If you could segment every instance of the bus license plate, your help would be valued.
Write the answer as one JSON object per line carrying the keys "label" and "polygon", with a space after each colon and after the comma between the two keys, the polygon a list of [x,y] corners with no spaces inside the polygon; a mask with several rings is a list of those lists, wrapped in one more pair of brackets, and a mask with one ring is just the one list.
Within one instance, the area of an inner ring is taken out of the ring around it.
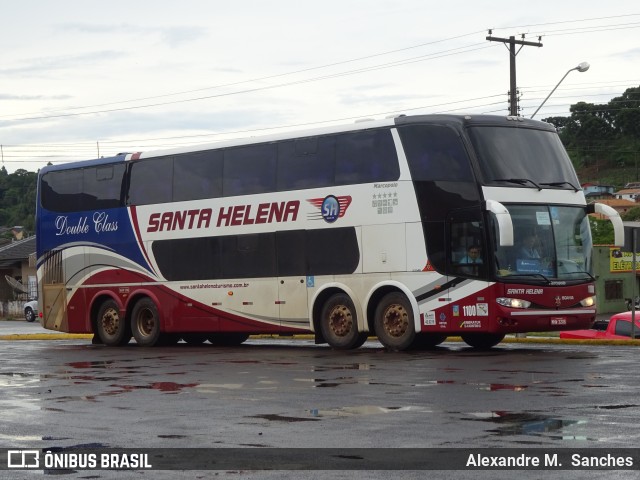
{"label": "bus license plate", "polygon": [[551,317],[550,322],[553,326],[567,325],[567,321],[566,317]]}

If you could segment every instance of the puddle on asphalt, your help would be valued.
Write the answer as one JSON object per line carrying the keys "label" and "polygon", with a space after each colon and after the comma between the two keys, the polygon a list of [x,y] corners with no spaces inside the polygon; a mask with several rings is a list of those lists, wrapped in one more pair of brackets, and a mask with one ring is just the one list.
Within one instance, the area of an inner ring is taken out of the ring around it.
{"label": "puddle on asphalt", "polygon": [[633,408],[640,407],[640,405],[638,404],[623,404],[621,405],[607,405],[597,406],[594,408],[601,409],[612,410],[628,408]]}
{"label": "puddle on asphalt", "polygon": [[275,414],[261,414],[257,415],[253,415],[246,418],[257,418],[271,421],[286,422],[288,423],[299,422],[315,421],[320,420],[316,418],[300,417],[295,417],[283,415]]}
{"label": "puddle on asphalt", "polygon": [[200,384],[195,383],[191,384],[181,384],[173,382],[155,382],[148,385],[112,385],[112,386],[120,389],[120,391],[116,393],[122,393],[137,390],[142,390],[147,389],[154,390],[158,390],[164,393],[180,393],[183,389],[196,387]]}
{"label": "puddle on asphalt", "polygon": [[71,362],[64,365],[67,366],[78,369],[99,368],[110,368],[117,363],[114,361],[83,361],[81,362]]}
{"label": "puddle on asphalt", "polygon": [[495,424],[497,428],[489,430],[489,432],[500,436],[513,435],[528,435],[537,436],[544,435],[549,438],[564,440],[581,440],[598,441],[584,436],[565,435],[563,431],[568,427],[576,425],[583,425],[587,423],[585,420],[569,420],[557,418],[537,413],[519,413],[500,411],[494,411],[492,412],[480,412],[472,413],[472,418],[462,417],[461,420],[486,422]]}
{"label": "puddle on asphalt", "polygon": [[441,380],[433,380],[418,384],[413,384],[410,386],[419,387],[428,387],[440,385],[464,385],[471,386],[484,391],[511,391],[518,392],[526,390],[529,386],[521,384],[491,383],[462,382],[454,380],[439,379]]}
{"label": "puddle on asphalt", "polygon": [[360,406],[355,406],[343,407],[332,409],[323,410],[315,409],[310,410],[310,414],[314,416],[325,416],[329,417],[334,416],[345,416],[368,415],[375,415],[395,413],[413,412],[420,413],[432,413],[432,409],[424,406],[399,406],[385,407],[373,405],[364,405]]}
{"label": "puddle on asphalt", "polygon": [[352,364],[328,365],[317,366],[313,366],[312,369],[313,372],[324,372],[338,370],[372,370],[372,365],[365,363],[354,363]]}

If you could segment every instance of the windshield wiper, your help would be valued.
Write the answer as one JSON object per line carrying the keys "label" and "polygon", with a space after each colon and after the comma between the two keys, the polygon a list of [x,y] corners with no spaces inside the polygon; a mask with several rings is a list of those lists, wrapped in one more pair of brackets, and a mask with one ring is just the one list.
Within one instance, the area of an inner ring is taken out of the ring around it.
{"label": "windshield wiper", "polygon": [[542,189],[542,187],[532,180],[524,178],[503,178],[499,179],[494,179],[494,181],[501,181],[514,183],[522,185],[529,184],[527,183],[534,185],[540,192]]}
{"label": "windshield wiper", "polygon": [[576,192],[580,191],[579,190],[576,186],[571,183],[567,181],[561,181],[559,182],[541,183],[541,185],[555,186],[568,185]]}

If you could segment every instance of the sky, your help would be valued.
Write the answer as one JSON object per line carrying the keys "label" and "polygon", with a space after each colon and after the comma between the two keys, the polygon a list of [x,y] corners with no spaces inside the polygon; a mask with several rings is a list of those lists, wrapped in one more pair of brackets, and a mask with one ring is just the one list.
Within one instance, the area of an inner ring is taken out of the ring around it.
{"label": "sky", "polygon": [[504,43],[485,40],[488,35],[542,43],[543,47],[523,46],[516,54],[517,87],[520,93],[520,115],[530,117],[567,72],[582,62],[591,64],[588,72],[571,71],[535,117],[569,116],[569,106],[578,102],[606,103],[629,88],[640,86],[640,8],[636,1],[576,0],[523,2],[504,1],[358,0],[153,0],[20,0],[0,0],[0,147],[2,165],[10,173],[20,169],[36,171],[50,162],[56,164],[132,152],[194,146],[222,140],[350,123],[363,118],[381,118],[397,114],[508,114],[509,50]]}

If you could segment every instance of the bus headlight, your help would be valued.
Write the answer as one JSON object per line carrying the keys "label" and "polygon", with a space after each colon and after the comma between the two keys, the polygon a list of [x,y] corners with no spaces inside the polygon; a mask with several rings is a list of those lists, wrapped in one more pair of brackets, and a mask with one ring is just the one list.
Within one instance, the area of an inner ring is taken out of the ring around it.
{"label": "bus headlight", "polygon": [[586,307],[591,307],[595,305],[596,303],[596,296],[591,296],[585,298],[579,302],[581,306]]}
{"label": "bus headlight", "polygon": [[524,300],[520,299],[503,297],[496,298],[497,303],[503,306],[513,308],[521,308],[519,309],[530,308],[531,302]]}

